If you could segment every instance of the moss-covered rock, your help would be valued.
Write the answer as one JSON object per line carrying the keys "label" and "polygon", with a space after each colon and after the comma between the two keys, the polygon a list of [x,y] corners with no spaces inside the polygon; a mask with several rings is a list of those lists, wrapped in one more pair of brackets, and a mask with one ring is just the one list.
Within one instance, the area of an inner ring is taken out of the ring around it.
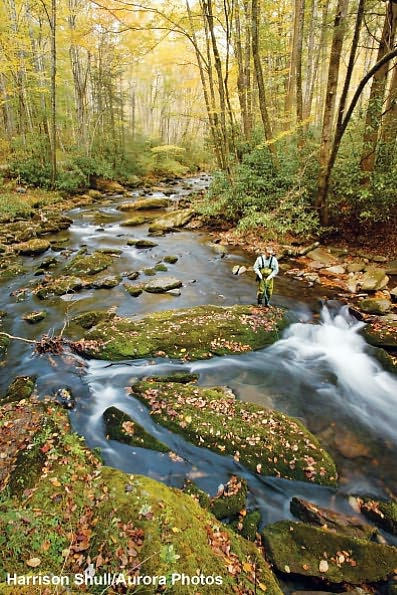
{"label": "moss-covered rock", "polygon": [[[44,573],[58,575],[61,567],[63,575],[73,575],[92,562],[103,573],[123,573],[126,577],[153,576],[170,577],[175,573],[174,583],[167,588],[175,595],[194,595],[198,590],[216,595],[236,592],[253,592],[255,587],[272,595],[282,595],[274,576],[256,546],[244,540],[225,527],[220,527],[214,516],[200,506],[190,496],[145,477],[129,475],[101,465],[100,461],[88,451],[79,437],[70,432],[66,415],[56,406],[28,402],[24,407],[25,421],[32,425],[17,423],[11,430],[19,429],[18,442],[37,446],[42,460],[36,459],[37,468],[28,487],[20,490],[1,502],[0,531],[2,550],[0,581],[5,581],[7,571],[25,576],[29,571],[29,560],[37,560]],[[201,576],[220,576],[221,585],[183,585],[177,575],[196,576],[198,568]],[[4,412],[0,409],[0,418],[10,424],[17,415],[22,416],[21,409],[14,408]],[[103,592],[104,585],[94,585],[88,588],[94,595]],[[17,471],[10,465],[7,475],[8,485]],[[72,577],[72,588],[80,593],[88,589],[74,586]],[[45,429],[38,435],[41,426]]]}
{"label": "moss-covered rock", "polygon": [[153,268],[147,268],[143,270],[143,271],[146,276],[155,276],[156,274],[156,270]]}
{"label": "moss-covered rock", "polygon": [[182,227],[186,225],[193,218],[194,212],[188,208],[183,210],[175,211],[168,213],[159,219],[152,223],[149,227],[149,232],[166,231],[171,231]]}
{"label": "moss-covered rock", "polygon": [[137,200],[133,202],[124,203],[119,205],[118,209],[122,211],[132,211],[147,210],[162,209],[166,208],[170,205],[172,201],[166,198],[144,198],[146,199]]}
{"label": "moss-covered rock", "polygon": [[144,379],[149,382],[174,383],[178,383],[185,384],[196,383],[199,378],[199,374],[184,372],[177,372],[162,376],[152,376]]}
{"label": "moss-covered rock", "polygon": [[301,498],[293,497],[290,506],[291,513],[297,518],[304,522],[328,529],[348,536],[371,540],[378,533],[374,527],[364,523],[356,517],[342,514],[328,509],[322,508],[308,501]]}
{"label": "moss-covered rock", "polygon": [[302,523],[295,523],[288,521],[282,521],[265,527],[263,534],[267,555],[274,566],[282,573],[289,573],[312,577],[318,577],[334,583],[347,583],[351,584],[374,583],[385,580],[394,573],[397,562],[397,548],[374,543],[360,539],[349,537]]}
{"label": "moss-covered rock", "polygon": [[204,491],[199,488],[195,483],[190,480],[186,480],[182,489],[183,492],[189,495],[197,501],[202,508],[209,510],[211,503],[211,499],[209,495]]}
{"label": "moss-covered rock", "polygon": [[24,242],[14,245],[15,252],[25,256],[32,255],[37,255],[42,253],[46,251],[50,248],[50,243],[48,240],[36,238],[29,241]]}
{"label": "moss-covered rock", "polygon": [[259,526],[261,521],[261,515],[259,510],[255,510],[251,511],[243,510],[240,514],[239,518],[231,523],[231,527],[238,533],[240,534],[246,539],[250,541],[256,541],[259,530]]}
{"label": "moss-covered rock", "polygon": [[22,261],[18,256],[12,255],[6,255],[1,257],[0,262],[0,282],[8,281],[26,272],[23,266]]}
{"label": "moss-covered rock", "polygon": [[69,275],[77,276],[94,275],[108,268],[112,264],[113,260],[109,254],[105,254],[98,251],[91,254],[79,253],[64,267],[64,272]]}
{"label": "moss-covered rock", "polygon": [[174,264],[180,259],[176,256],[172,255],[168,255],[164,257],[163,261],[170,264]]}
{"label": "moss-covered rock", "polygon": [[[0,334],[0,361],[4,359],[6,357],[7,351],[8,348],[10,344],[10,340],[9,338],[5,336]],[[1,331],[1,326],[0,328],[0,333]]]}
{"label": "moss-covered rock", "polygon": [[371,499],[358,499],[360,504],[361,512],[369,519],[374,522],[380,527],[393,535],[397,535],[397,500],[385,501],[379,501]]}
{"label": "moss-covered rock", "polygon": [[127,245],[132,246],[134,246],[139,249],[149,249],[157,246],[158,244],[150,240],[144,238],[140,239],[136,239],[132,238],[127,241]]}
{"label": "moss-covered rock", "polygon": [[277,411],[265,409],[256,404],[237,400],[232,392],[224,387],[205,388],[192,385],[176,385],[172,383],[156,383],[143,381],[133,385],[132,394],[150,407],[152,418],[172,431],[180,434],[196,445],[208,448],[220,454],[230,455],[255,472],[263,474],[329,485],[335,485],[337,475],[334,463],[328,453],[322,449],[315,437],[297,420]]}
{"label": "moss-covered rock", "polygon": [[22,316],[23,320],[30,324],[36,324],[40,322],[45,319],[47,315],[47,311],[32,311],[34,312],[27,313]]}
{"label": "moss-covered rock", "polygon": [[85,312],[73,318],[72,322],[85,329],[89,329],[91,328],[100,322],[109,322],[115,317],[115,313],[105,310],[95,310],[91,311]]}
{"label": "moss-covered rock", "polygon": [[392,306],[390,300],[383,298],[368,298],[359,302],[359,306],[362,311],[368,313],[372,314],[381,315],[389,312]]}
{"label": "moss-covered rock", "polygon": [[117,275],[112,276],[100,277],[94,280],[90,285],[95,289],[111,289],[116,287],[120,284],[121,280],[121,276]]}
{"label": "moss-covered rock", "polygon": [[382,320],[382,316],[375,320],[363,328],[362,333],[365,339],[373,346],[387,348],[397,348],[397,322],[386,320]]}
{"label": "moss-covered rock", "polygon": [[33,292],[38,298],[43,300],[51,297],[64,295],[70,293],[74,293],[79,291],[89,284],[79,277],[71,276],[61,276],[57,278],[53,277],[49,277],[41,284],[36,287]]}
{"label": "moss-covered rock", "polygon": [[[182,282],[178,279],[171,277],[161,277],[149,282],[145,286],[145,291],[149,293],[164,293],[168,291],[182,287]],[[155,271],[158,270],[155,266]]]}
{"label": "moss-covered rock", "polygon": [[[248,306],[219,307],[213,305],[151,313],[147,317],[133,319],[116,317],[111,328],[102,322],[88,332],[84,338],[96,340],[99,344],[99,349],[95,351],[95,356],[102,359],[117,360],[128,358],[152,357],[158,355],[187,359],[206,359],[213,356],[252,351],[269,345],[278,339],[280,331],[286,324],[285,311],[275,307],[270,310],[260,309]],[[80,348],[85,355],[93,355],[89,347],[81,343]]]}
{"label": "moss-covered rock", "polygon": [[162,263],[159,263],[155,265],[154,269],[159,272],[167,272],[168,270],[167,266],[166,265]]}
{"label": "moss-covered rock", "polygon": [[35,388],[36,382],[36,376],[18,376],[12,381],[7,390],[5,397],[1,399],[2,403],[18,401],[29,398],[33,393]]}
{"label": "moss-covered rock", "polygon": [[139,226],[145,224],[149,220],[147,217],[141,216],[136,216],[128,219],[122,222],[121,225],[124,226],[130,227]]}
{"label": "moss-covered rock", "polygon": [[131,297],[139,297],[143,292],[144,288],[144,284],[135,285],[124,283],[124,287]]}
{"label": "moss-covered rock", "polygon": [[116,440],[132,446],[136,446],[162,452],[169,452],[169,448],[152,436],[140,425],[128,415],[115,407],[109,407],[103,414],[105,426],[105,433],[108,439]]}
{"label": "moss-covered rock", "polygon": [[239,515],[240,512],[244,509],[248,492],[247,482],[243,479],[234,476],[233,475],[225,486],[222,485],[218,491],[217,495],[210,500],[210,509],[216,518],[221,520],[226,518],[231,519]]}

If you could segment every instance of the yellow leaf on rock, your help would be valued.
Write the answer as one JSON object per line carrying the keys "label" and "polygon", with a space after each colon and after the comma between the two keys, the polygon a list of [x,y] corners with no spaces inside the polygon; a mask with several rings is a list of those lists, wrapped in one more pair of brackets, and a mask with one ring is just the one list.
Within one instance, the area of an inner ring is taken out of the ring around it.
{"label": "yellow leaf on rock", "polygon": [[246,562],[243,565],[243,570],[246,572],[252,572],[253,568],[251,564]]}
{"label": "yellow leaf on rock", "polygon": [[41,559],[39,558],[32,558],[27,561],[26,560],[26,564],[30,567],[34,568],[38,567],[41,563]]}

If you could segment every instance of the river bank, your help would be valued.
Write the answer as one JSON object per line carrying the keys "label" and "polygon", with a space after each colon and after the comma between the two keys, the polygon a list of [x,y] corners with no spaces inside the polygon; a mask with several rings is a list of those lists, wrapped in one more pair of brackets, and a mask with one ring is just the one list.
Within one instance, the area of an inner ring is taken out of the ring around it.
{"label": "river bank", "polygon": [[[224,248],[198,226],[190,207],[190,196],[202,191],[210,180],[205,176],[162,183],[153,188],[102,195],[58,213],[66,227],[36,233],[42,217],[37,213],[25,222],[25,237],[12,235],[11,221],[3,226],[3,276],[0,282],[1,326],[8,335],[1,364],[2,468],[4,518],[16,518],[13,531],[22,545],[22,554],[9,537],[3,570],[13,566],[18,573],[37,572],[33,567],[57,574],[63,563],[70,574],[93,563],[97,573],[110,570],[142,575],[180,573],[220,575],[224,581],[219,593],[288,592],[320,586],[332,590],[349,585],[365,585],[367,590],[392,588],[396,563],[393,501],[384,508],[381,501],[395,497],[397,481],[392,464],[395,451],[393,404],[395,381],[374,358],[377,352],[366,343],[361,333],[371,331],[332,300],[320,313],[319,300],[336,299],[337,290],[315,283],[311,285],[283,271],[277,282],[273,311],[267,312],[251,306],[256,290],[252,272],[233,276],[233,269],[249,265],[250,255],[235,247]],[[41,535],[33,545],[22,537],[21,528],[27,520]],[[302,561],[295,554],[286,561],[284,547],[300,549],[303,538],[308,552]],[[55,503],[60,531],[49,529],[50,518],[44,512]],[[310,503],[329,521],[314,521],[307,509]],[[306,499],[305,512],[290,506],[294,496]],[[166,587],[163,592],[197,593],[197,584],[189,589]],[[36,471],[25,485],[23,476],[26,465]],[[67,408],[74,433],[70,433],[61,405]],[[110,517],[120,537],[111,541]],[[287,522],[297,537],[291,540],[282,522]],[[213,585],[202,585],[202,593],[217,593]],[[102,462],[91,457],[96,448],[100,450]],[[331,517],[338,529],[326,529]],[[81,491],[81,508],[73,509]],[[351,533],[359,522],[361,533]],[[331,550],[322,544],[332,541]]]}

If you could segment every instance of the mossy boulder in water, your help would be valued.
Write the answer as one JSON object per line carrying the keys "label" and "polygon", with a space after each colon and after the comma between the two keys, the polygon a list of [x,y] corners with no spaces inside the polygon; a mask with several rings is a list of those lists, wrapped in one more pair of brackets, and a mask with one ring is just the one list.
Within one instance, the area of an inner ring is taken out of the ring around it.
{"label": "mossy boulder in water", "polygon": [[2,403],[7,402],[19,401],[31,397],[34,391],[36,383],[36,376],[18,376],[12,381],[7,390],[5,397],[1,398],[0,399]]}
{"label": "mossy boulder in water", "polygon": [[50,243],[48,240],[36,238],[26,242],[24,242],[14,245],[14,251],[22,255],[37,255],[42,253],[46,251],[50,248]]}
{"label": "mossy boulder in water", "polygon": [[362,331],[364,338],[372,345],[377,347],[390,348],[394,349],[397,348],[397,321],[383,320],[382,317],[378,317],[377,319],[366,325]]}
{"label": "mossy boulder in water", "polygon": [[22,260],[18,257],[14,255],[2,255],[0,259],[0,282],[8,281],[26,272],[22,264]]}
{"label": "mossy boulder in water", "polygon": [[97,251],[89,255],[84,253],[77,254],[64,268],[64,272],[70,275],[80,276],[83,275],[94,275],[108,268],[112,264],[113,260],[109,254],[105,254]]}
{"label": "mossy boulder in water", "polygon": [[346,583],[358,585],[364,583],[374,583],[385,580],[394,574],[397,563],[397,548],[339,534],[322,528],[313,527],[307,524],[282,521],[266,527],[263,532],[266,551],[271,562],[280,572],[321,578],[332,583]]}
{"label": "mossy boulder in water", "polygon": [[224,387],[205,388],[193,385],[180,385],[142,381],[135,384],[131,387],[132,394],[148,406],[154,420],[172,431],[180,434],[196,445],[207,448],[220,454],[232,456],[238,461],[253,471],[262,474],[328,485],[335,485],[337,476],[335,466],[331,458],[311,433],[297,420],[279,412],[263,408],[256,404],[237,400],[231,390]]}
{"label": "mossy boulder in water", "polygon": [[127,241],[127,245],[132,246],[134,246],[139,249],[149,249],[157,246],[158,244],[150,240],[144,238],[140,239],[136,239],[132,238]]}
{"label": "mossy boulder in water", "polygon": [[85,312],[73,318],[72,322],[85,329],[91,328],[100,322],[110,322],[115,316],[115,312],[110,312],[106,310],[96,310]]}
{"label": "mossy boulder in water", "polygon": [[199,378],[198,374],[186,372],[177,372],[162,376],[153,376],[143,379],[150,382],[173,383],[178,383],[185,384],[196,383]]}
{"label": "mossy boulder in water", "polygon": [[192,210],[186,209],[168,213],[161,218],[150,224],[149,228],[149,232],[166,231],[171,231],[182,227],[186,225],[192,219],[194,214]]}
{"label": "mossy boulder in water", "polygon": [[143,216],[137,216],[129,218],[121,223],[122,226],[132,227],[139,226],[145,224],[148,220],[148,218]]}
{"label": "mossy boulder in water", "polygon": [[62,276],[57,278],[51,277],[46,279],[44,283],[35,288],[34,292],[37,297],[42,300],[47,299],[53,296],[61,296],[70,293],[74,293],[79,291],[88,284],[79,277],[71,276]]}
{"label": "mossy boulder in water", "polygon": [[221,485],[218,489],[217,495],[211,499],[209,508],[216,518],[221,520],[226,518],[231,519],[239,514],[245,507],[248,491],[247,482],[243,479],[233,476],[231,478],[225,486]]}
{"label": "mossy boulder in water", "polygon": [[141,318],[126,318],[116,317],[111,326],[101,322],[87,333],[83,339],[94,340],[99,344],[95,351],[90,350],[89,343],[82,341],[78,347],[83,354],[103,359],[115,360],[150,357],[158,355],[186,359],[206,359],[213,356],[252,351],[269,345],[278,339],[280,330],[286,325],[285,310],[274,307],[268,310],[245,306],[220,307],[211,305],[191,308],[156,312]]}
{"label": "mossy boulder in water", "polygon": [[362,514],[363,514],[377,525],[386,531],[394,535],[397,535],[397,500],[385,501],[379,501],[372,499],[365,498],[363,499],[358,499]]}
{"label": "mossy boulder in water", "polygon": [[90,284],[92,288],[97,289],[111,289],[116,287],[120,284],[121,280],[121,276],[117,275],[112,276],[100,277],[96,279]]}
{"label": "mossy boulder in water", "polygon": [[118,209],[122,211],[134,211],[147,210],[162,209],[166,208],[170,205],[172,201],[166,198],[145,198],[137,201],[125,203],[119,205]]}
{"label": "mossy boulder in water", "polygon": [[36,324],[40,322],[45,319],[47,315],[47,311],[36,311],[28,313],[27,313],[23,316],[23,320],[30,324]]}
{"label": "mossy boulder in water", "polygon": [[[0,420],[7,423],[0,437],[5,436],[8,446],[6,462],[0,470],[1,488],[15,484],[21,487],[3,502],[0,518],[0,533],[2,537],[2,569],[0,579],[4,581],[7,571],[25,576],[31,560],[37,562],[46,574],[59,575],[60,563],[63,575],[73,575],[77,568],[86,568],[90,562],[101,571],[96,574],[119,573],[132,579],[147,576],[172,577],[184,574],[188,577],[220,577],[221,584],[194,584],[188,587],[177,578],[170,587],[173,595],[184,595],[188,592],[202,591],[217,595],[238,591],[249,593],[261,584],[261,589],[270,595],[281,595],[281,591],[267,563],[255,545],[246,541],[218,522],[212,514],[202,508],[188,495],[146,477],[128,474],[104,466],[85,446],[81,438],[70,432],[66,415],[58,406],[28,402],[24,405],[8,405],[6,409],[0,409]],[[27,452],[29,466],[13,463],[21,447]],[[27,469],[33,470],[28,483],[20,484],[18,479],[25,476]],[[91,593],[103,592],[103,586],[88,588]],[[148,590],[155,592],[158,586],[151,585]],[[73,592],[87,591],[75,586]],[[34,587],[29,587],[28,594],[35,593]],[[71,535],[79,536],[71,542]]]}
{"label": "mossy boulder in water", "polygon": [[351,516],[339,513],[328,509],[322,508],[302,498],[293,497],[290,506],[291,513],[301,521],[319,526],[348,536],[366,539],[371,539],[376,536],[377,530],[373,527],[364,523],[356,517]]}
{"label": "mossy boulder in water", "polygon": [[164,293],[173,289],[182,287],[182,281],[172,277],[161,277],[149,282],[145,286],[145,291],[149,293]]}
{"label": "mossy boulder in water", "polygon": [[[7,350],[10,344],[10,340],[9,338],[5,336],[0,334],[0,361],[5,358],[6,354],[7,354]],[[1,326],[0,328],[0,333],[1,331]]]}
{"label": "mossy boulder in water", "polygon": [[387,313],[391,309],[392,305],[389,299],[382,298],[369,298],[362,300],[359,304],[360,309],[367,313],[379,315]]}
{"label": "mossy boulder in water", "polygon": [[140,425],[128,415],[115,407],[109,407],[103,414],[105,425],[105,433],[108,439],[116,440],[132,446],[136,446],[162,452],[169,452],[169,448],[152,436]]}

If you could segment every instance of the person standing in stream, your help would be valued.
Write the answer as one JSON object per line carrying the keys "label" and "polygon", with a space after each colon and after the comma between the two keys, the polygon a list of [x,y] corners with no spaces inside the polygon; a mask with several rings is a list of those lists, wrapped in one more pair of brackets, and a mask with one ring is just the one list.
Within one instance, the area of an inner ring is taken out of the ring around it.
{"label": "person standing in stream", "polygon": [[274,287],[274,277],[279,273],[279,265],[272,248],[269,247],[265,249],[264,254],[260,254],[256,260],[253,269],[256,274],[258,283],[257,300],[258,305],[262,305],[264,299],[266,308],[270,305],[270,300],[272,296]]}

